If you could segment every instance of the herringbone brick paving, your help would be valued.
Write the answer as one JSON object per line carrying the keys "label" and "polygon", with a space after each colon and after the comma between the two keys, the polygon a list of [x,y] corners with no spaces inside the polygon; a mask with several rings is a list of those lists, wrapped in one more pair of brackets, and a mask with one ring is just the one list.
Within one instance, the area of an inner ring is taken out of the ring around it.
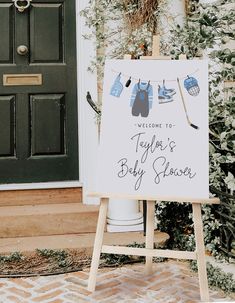
{"label": "herringbone brick paving", "polygon": [[[197,274],[191,272],[187,262],[173,261],[154,264],[154,274],[150,276],[144,275],[144,265],[142,264],[125,266],[114,269],[107,268],[99,270],[96,292],[92,294],[86,289],[89,272],[89,268],[85,271],[60,275],[28,278],[8,278],[0,279],[0,303],[92,303],[96,303],[100,302],[105,303],[196,303],[200,302],[198,279]],[[211,302],[235,302],[230,298],[225,298],[223,294],[216,291],[210,291]]]}

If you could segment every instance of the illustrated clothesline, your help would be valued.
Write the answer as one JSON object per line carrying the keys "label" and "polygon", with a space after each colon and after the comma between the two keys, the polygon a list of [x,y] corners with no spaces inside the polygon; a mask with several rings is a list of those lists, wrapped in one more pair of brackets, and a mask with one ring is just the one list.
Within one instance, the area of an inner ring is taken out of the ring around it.
{"label": "illustrated clothesline", "polygon": [[149,116],[149,112],[152,108],[153,102],[153,89],[152,82],[161,82],[163,81],[162,85],[158,85],[158,96],[159,104],[169,103],[173,101],[173,97],[176,93],[175,88],[167,88],[165,85],[165,81],[177,81],[184,109],[188,123],[192,128],[198,129],[198,126],[192,123],[189,119],[185,102],[183,94],[180,83],[180,80],[184,80],[184,86],[188,93],[192,96],[198,96],[200,89],[198,82],[196,78],[192,77],[198,70],[197,70],[192,74],[187,74],[187,76],[183,78],[176,77],[176,80],[166,80],[164,79],[160,81],[154,80],[143,80],[123,74],[114,70],[112,70],[114,73],[118,73],[111,87],[110,91],[110,95],[114,97],[119,98],[121,95],[124,87],[121,81],[121,76],[128,77],[125,87],[129,87],[132,79],[137,80],[137,83],[135,83],[132,90],[131,99],[130,105],[132,109],[132,116],[138,117],[140,115],[145,118]]}
{"label": "illustrated clothesline", "polygon": [[186,79],[188,76],[192,76],[196,74],[199,70],[200,69],[196,69],[194,72],[190,73],[189,72],[186,76],[178,77],[174,78],[176,79],[163,79],[159,80],[153,79],[152,80],[150,79],[146,80],[139,77],[138,78],[121,72],[113,69],[111,71],[116,74],[124,77],[125,78],[137,81],[142,80],[140,81],[146,82],[157,83],[168,82],[177,82],[177,79],[182,80]]}

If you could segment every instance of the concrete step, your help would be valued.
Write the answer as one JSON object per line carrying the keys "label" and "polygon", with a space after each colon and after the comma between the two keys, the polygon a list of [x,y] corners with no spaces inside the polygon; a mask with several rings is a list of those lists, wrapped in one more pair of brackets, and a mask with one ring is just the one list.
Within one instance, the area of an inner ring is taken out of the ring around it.
{"label": "concrete step", "polygon": [[[66,235],[44,236],[30,237],[8,238],[0,239],[0,253],[3,254],[11,253],[16,251],[21,252],[28,252],[33,251],[36,249],[77,249],[89,256],[92,254],[93,247],[95,235],[95,233],[91,233],[89,234],[72,234]],[[109,245],[126,245],[131,244],[135,242],[141,244],[145,242],[145,238],[141,232],[112,233],[107,233],[107,231],[104,235],[104,244]],[[169,235],[166,233],[155,231],[155,238],[154,240],[156,244],[163,246],[169,238]]]}
{"label": "concrete step", "polygon": [[0,238],[25,237],[38,236],[59,235],[79,233],[90,233],[96,231],[96,227],[98,215],[99,207],[91,205],[85,205],[81,203],[66,203],[60,204],[55,204],[25,205],[23,206],[0,206]]}
{"label": "concrete step", "polygon": [[76,188],[69,188],[47,189],[21,190],[0,191],[0,206],[15,206],[26,205],[47,204],[70,203],[77,203],[82,202],[82,190],[81,186]]}

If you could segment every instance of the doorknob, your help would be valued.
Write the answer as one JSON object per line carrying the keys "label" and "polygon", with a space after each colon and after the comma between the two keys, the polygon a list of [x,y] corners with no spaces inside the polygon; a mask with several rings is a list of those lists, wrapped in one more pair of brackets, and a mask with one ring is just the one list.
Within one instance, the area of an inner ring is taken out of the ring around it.
{"label": "doorknob", "polygon": [[27,54],[28,52],[28,47],[24,45],[21,45],[17,47],[17,52],[18,54],[23,56]]}
{"label": "doorknob", "polygon": [[23,12],[30,6],[30,2],[33,0],[11,0],[13,1],[15,6],[18,10],[19,12]]}

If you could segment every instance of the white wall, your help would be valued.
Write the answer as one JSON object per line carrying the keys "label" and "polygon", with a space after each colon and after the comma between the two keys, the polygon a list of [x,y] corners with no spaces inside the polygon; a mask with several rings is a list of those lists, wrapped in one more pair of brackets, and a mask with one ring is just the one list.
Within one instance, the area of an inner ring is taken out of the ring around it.
{"label": "white wall", "polygon": [[77,7],[76,11],[77,19],[77,55],[78,95],[78,118],[79,124],[78,128],[79,132],[79,154],[80,180],[83,185],[83,203],[90,204],[97,204],[99,200],[87,197],[87,193],[93,189],[95,168],[96,166],[96,158],[98,146],[98,130],[95,121],[95,115],[93,110],[87,102],[86,97],[87,91],[90,91],[91,95],[94,100],[97,100],[97,75],[87,71],[91,59],[95,56],[96,52],[95,46],[92,41],[84,39],[82,35],[89,33],[89,29],[85,25],[85,19],[80,16],[80,11],[90,4],[88,0],[81,0],[83,1],[76,0]]}

